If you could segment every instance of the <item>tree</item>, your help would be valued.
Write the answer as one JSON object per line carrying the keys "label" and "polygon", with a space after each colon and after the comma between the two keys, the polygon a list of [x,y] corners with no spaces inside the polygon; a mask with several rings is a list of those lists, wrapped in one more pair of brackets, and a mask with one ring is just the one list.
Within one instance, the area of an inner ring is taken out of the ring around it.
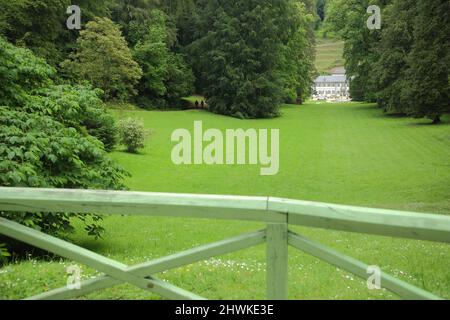
{"label": "tree", "polygon": [[62,63],[62,67],[64,71],[79,81],[88,81],[96,87],[100,88],[104,91],[106,100],[118,99],[119,100],[127,100],[137,93],[134,87],[138,82],[142,75],[142,71],[138,64],[134,61],[130,50],[118,27],[109,18],[96,18],[95,20],[88,23],[85,29],[81,31],[77,43],[77,47],[67,60]]}
{"label": "tree", "polygon": [[134,48],[133,53],[135,60],[141,65],[143,72],[143,76],[138,86],[139,94],[138,103],[144,107],[175,107],[179,106],[181,98],[192,93],[193,85],[193,78],[192,71],[186,63],[181,55],[174,53],[169,50],[169,43],[166,24],[166,17],[165,13],[159,10],[152,10],[150,15],[151,19],[146,33],[142,40],[138,42]]}
{"label": "tree", "polygon": [[192,69],[187,63],[183,56],[184,55],[174,53],[169,55],[168,62],[168,70],[167,77],[165,80],[165,84],[167,92],[165,98],[166,101],[170,107],[178,107],[182,105],[181,98],[188,96],[193,93],[195,78]]}
{"label": "tree", "polygon": [[376,87],[375,80],[372,76],[373,66],[374,62],[378,60],[378,50],[377,50],[381,35],[380,30],[370,30],[367,26],[367,21],[369,17],[367,13],[367,8],[371,5],[379,5],[382,9],[387,1],[385,0],[372,1],[364,0],[334,0],[329,2],[327,9],[327,14],[325,20],[326,28],[337,33],[345,42],[344,49],[344,54],[346,71],[350,82],[350,94],[354,100],[367,101],[373,102],[376,101]]}
{"label": "tree", "polygon": [[77,85],[73,86],[69,85],[49,85],[51,86],[36,90],[34,95],[30,96],[27,102],[22,109],[31,113],[45,115],[49,115],[53,118],[67,127],[74,128],[81,133],[87,133],[101,141],[106,151],[112,151],[118,140],[117,131],[118,130],[113,117],[107,110],[104,104],[100,98],[101,94],[101,90],[94,90],[89,86]]}
{"label": "tree", "polygon": [[[4,36],[11,42],[16,45],[29,48],[38,56],[46,59],[49,64],[55,67],[67,57],[76,39],[78,32],[67,29],[66,24],[67,15],[66,10],[73,2],[69,0],[17,0],[13,1],[5,0],[0,0],[0,35]],[[107,6],[108,0],[77,0],[76,3],[82,9],[82,27],[96,16],[106,16],[108,12]]]}
{"label": "tree", "polygon": [[0,31],[8,40],[17,45],[29,48],[37,55],[48,60],[52,65],[56,65],[61,60],[63,52],[59,46],[59,39],[63,30],[66,8],[70,5],[70,1],[66,0],[22,0],[16,1],[0,0],[0,6],[4,19]]}
{"label": "tree", "polygon": [[272,117],[278,115],[278,106],[282,97],[283,83],[277,71],[288,32],[284,20],[288,15],[288,2],[284,0],[271,0],[259,1],[255,0],[211,1],[201,0],[199,4],[199,11],[196,17],[196,40],[188,47],[196,76],[199,80],[197,85],[207,97],[210,110],[217,113],[244,118],[255,118]]}
{"label": "tree", "polygon": [[14,106],[23,111],[44,115],[48,115],[67,126],[75,128],[81,132],[85,131],[102,141],[106,150],[111,151],[117,141],[116,133],[117,129],[113,118],[106,110],[103,103],[99,97],[101,94],[101,90],[93,90],[89,87],[83,86],[55,85],[52,79],[55,75],[55,69],[49,66],[42,58],[37,58],[29,49],[17,48],[0,37],[0,81],[3,85],[0,89],[0,106]]}
{"label": "tree", "polygon": [[138,41],[133,51],[134,58],[141,65],[143,72],[143,77],[139,85],[139,90],[140,96],[145,96],[151,98],[157,99],[165,95],[167,92],[164,81],[167,76],[169,50],[166,44],[166,40],[167,36],[165,26],[165,20],[163,12],[157,10],[153,10],[152,13],[153,18],[149,27],[142,41]]}
{"label": "tree", "polygon": [[413,44],[413,32],[414,18],[417,14],[416,5],[416,0],[395,0],[384,9],[383,14],[383,25],[381,37],[377,50],[379,58],[373,65],[372,75],[376,82],[377,100],[379,105],[385,112],[407,114],[406,107],[402,101],[400,93],[405,85],[405,73],[408,67],[407,58]]}
{"label": "tree", "polygon": [[293,103],[300,101],[309,97],[315,73],[315,43],[313,30],[314,28],[314,16],[311,12],[307,12],[305,4],[301,1],[290,1],[291,8],[288,16],[285,21],[290,21],[286,25],[292,26],[289,37],[287,37],[287,42],[283,46],[279,67],[279,74],[284,84],[283,95],[283,100],[288,103]]}
{"label": "tree", "polygon": [[450,84],[449,80],[450,70],[450,15],[445,13],[450,12],[450,3],[446,0],[416,0],[417,12],[414,21],[414,30],[413,34],[414,42],[412,46],[411,51],[407,58],[408,69],[405,74],[405,83],[401,91],[402,101],[407,107],[407,113],[415,117],[421,118],[424,117],[431,119],[436,124],[441,122],[440,118],[442,114],[450,112]]}
{"label": "tree", "polygon": [[[147,31],[150,24],[152,23],[151,16],[153,10],[161,7],[164,5],[158,0],[114,0],[110,2],[110,7],[112,20],[118,24],[123,32],[123,34],[131,47],[133,47],[140,41],[142,41]],[[170,30],[174,41],[176,37],[176,30]]]}
{"label": "tree", "polygon": [[[52,117],[15,110],[10,107],[0,107],[0,170],[0,185],[10,187],[63,188],[118,189],[124,188],[122,180],[127,173],[107,156],[102,143],[94,137],[82,134],[73,128],[69,128],[56,121]],[[98,222],[101,218],[96,215],[58,213],[44,214],[37,212],[0,212],[0,216],[52,234],[60,235],[73,230],[71,218],[76,217],[85,222],[86,229],[90,235],[99,236],[102,230]]]}
{"label": "tree", "polygon": [[0,105],[22,105],[26,104],[29,98],[30,91],[46,87],[52,83],[52,78],[56,75],[56,70],[48,65],[44,59],[36,57],[30,50],[16,47],[0,36]]}

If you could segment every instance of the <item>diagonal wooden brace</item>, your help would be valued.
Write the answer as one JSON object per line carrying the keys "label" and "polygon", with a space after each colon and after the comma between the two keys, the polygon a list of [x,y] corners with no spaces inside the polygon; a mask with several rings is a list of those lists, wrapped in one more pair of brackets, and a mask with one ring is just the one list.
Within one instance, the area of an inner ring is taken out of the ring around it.
{"label": "diagonal wooden brace", "polygon": [[[361,278],[365,280],[368,276],[367,271],[368,265],[353,258],[340,253],[337,251],[293,232],[289,232],[288,237],[288,241],[290,245],[321,260],[336,266]],[[407,283],[381,271],[381,286],[405,299],[414,300],[441,300],[441,298],[431,293]]]}
{"label": "diagonal wooden brace", "polygon": [[93,252],[70,243],[56,238],[4,218],[0,218],[0,233],[12,238],[16,239],[64,257],[94,268],[106,274],[115,279],[132,284],[142,289],[152,291],[165,297],[173,299],[203,299],[203,298],[154,278],[143,278],[142,276],[134,274],[126,265],[100,255]]}
{"label": "diagonal wooden brace", "polygon": [[[136,275],[143,277],[197,262],[218,256],[252,247],[265,242],[266,236],[266,230],[249,233],[232,238],[201,246],[154,260],[133,266],[128,268],[128,271]],[[121,281],[105,275],[96,278],[82,281],[80,290],[71,290],[66,287],[62,287],[28,298],[34,300],[54,300],[69,299],[84,295],[94,291],[114,286],[123,283]]]}

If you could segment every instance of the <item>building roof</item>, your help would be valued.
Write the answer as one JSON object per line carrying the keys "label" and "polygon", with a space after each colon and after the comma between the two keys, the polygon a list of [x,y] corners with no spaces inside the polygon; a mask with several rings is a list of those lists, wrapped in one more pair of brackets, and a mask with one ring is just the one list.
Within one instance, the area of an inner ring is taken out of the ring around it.
{"label": "building roof", "polygon": [[320,76],[316,78],[315,83],[320,83],[318,82],[325,83],[343,83],[347,82],[347,78],[345,74],[332,74],[334,75],[326,76]]}

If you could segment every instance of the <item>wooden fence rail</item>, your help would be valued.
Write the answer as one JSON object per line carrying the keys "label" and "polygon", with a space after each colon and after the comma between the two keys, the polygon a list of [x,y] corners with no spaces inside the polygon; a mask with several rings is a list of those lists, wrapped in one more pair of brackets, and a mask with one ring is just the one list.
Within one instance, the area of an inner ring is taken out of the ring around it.
{"label": "wooden fence rail", "polygon": [[[450,217],[442,215],[406,212],[348,206],[266,197],[249,197],[108,191],[19,188],[0,187],[0,211],[25,212],[58,212],[164,216],[251,221],[265,222],[267,229],[206,245],[137,265],[128,266],[75,245],[0,217],[0,233],[96,269],[105,275],[81,282],[81,290],[74,290],[64,287],[35,296],[29,299],[69,299],[123,283],[129,283],[169,299],[204,299],[199,296],[158,279],[154,275],[161,272],[221,255],[267,243],[267,298],[272,299],[288,299],[288,249],[289,245],[364,279],[368,268],[366,264],[306,238],[289,230],[289,224],[352,232],[450,243]],[[441,299],[429,292],[382,273],[382,286],[406,299]]]}

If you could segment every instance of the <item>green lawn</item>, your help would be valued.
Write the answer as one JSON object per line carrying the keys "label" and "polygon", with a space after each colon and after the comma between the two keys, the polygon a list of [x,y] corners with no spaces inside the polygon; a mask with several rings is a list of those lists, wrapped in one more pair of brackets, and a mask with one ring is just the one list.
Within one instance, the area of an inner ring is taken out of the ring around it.
{"label": "green lawn", "polygon": [[330,74],[333,68],[338,67],[344,66],[343,52],[344,44],[343,42],[338,40],[330,39],[317,38],[316,51],[316,68],[320,74]]}
{"label": "green lawn", "polygon": [[[141,111],[114,111],[118,118],[131,116],[143,119],[153,134],[142,153],[133,156],[118,149],[112,156],[133,174],[126,184],[133,190],[146,191],[248,195],[265,195],[326,202],[438,213],[450,215],[450,117],[445,117],[445,123],[439,126],[431,126],[424,120],[384,116],[374,105],[352,103],[342,104],[310,103],[303,106],[286,106],[282,108],[283,116],[277,119],[244,121],[216,115],[197,110],[173,112]],[[173,218],[135,217],[106,217],[104,223],[106,230],[103,240],[96,241],[87,237],[80,229],[71,237],[75,243],[128,264],[133,264],[246,232],[264,228],[262,224]],[[299,232],[367,263],[380,266],[382,270],[446,298],[450,298],[450,246],[431,242],[397,239],[307,228],[294,228]],[[280,173],[275,176],[259,176],[259,166],[174,166],[171,161],[171,132],[178,128],[192,128],[194,120],[203,120],[204,127],[224,129],[229,128],[280,128]],[[254,248],[164,273],[160,277],[205,297],[215,299],[259,299],[265,297],[265,246]],[[290,249],[290,299],[397,299],[387,291],[369,291],[365,282],[305,254]],[[68,261],[46,262],[31,259],[3,267],[0,271],[0,299],[22,298],[66,283],[65,266],[70,265]],[[148,299],[157,297],[128,285],[124,285],[92,294],[84,298],[119,299]],[[83,277],[87,278],[96,274],[90,268],[83,268]]]}

